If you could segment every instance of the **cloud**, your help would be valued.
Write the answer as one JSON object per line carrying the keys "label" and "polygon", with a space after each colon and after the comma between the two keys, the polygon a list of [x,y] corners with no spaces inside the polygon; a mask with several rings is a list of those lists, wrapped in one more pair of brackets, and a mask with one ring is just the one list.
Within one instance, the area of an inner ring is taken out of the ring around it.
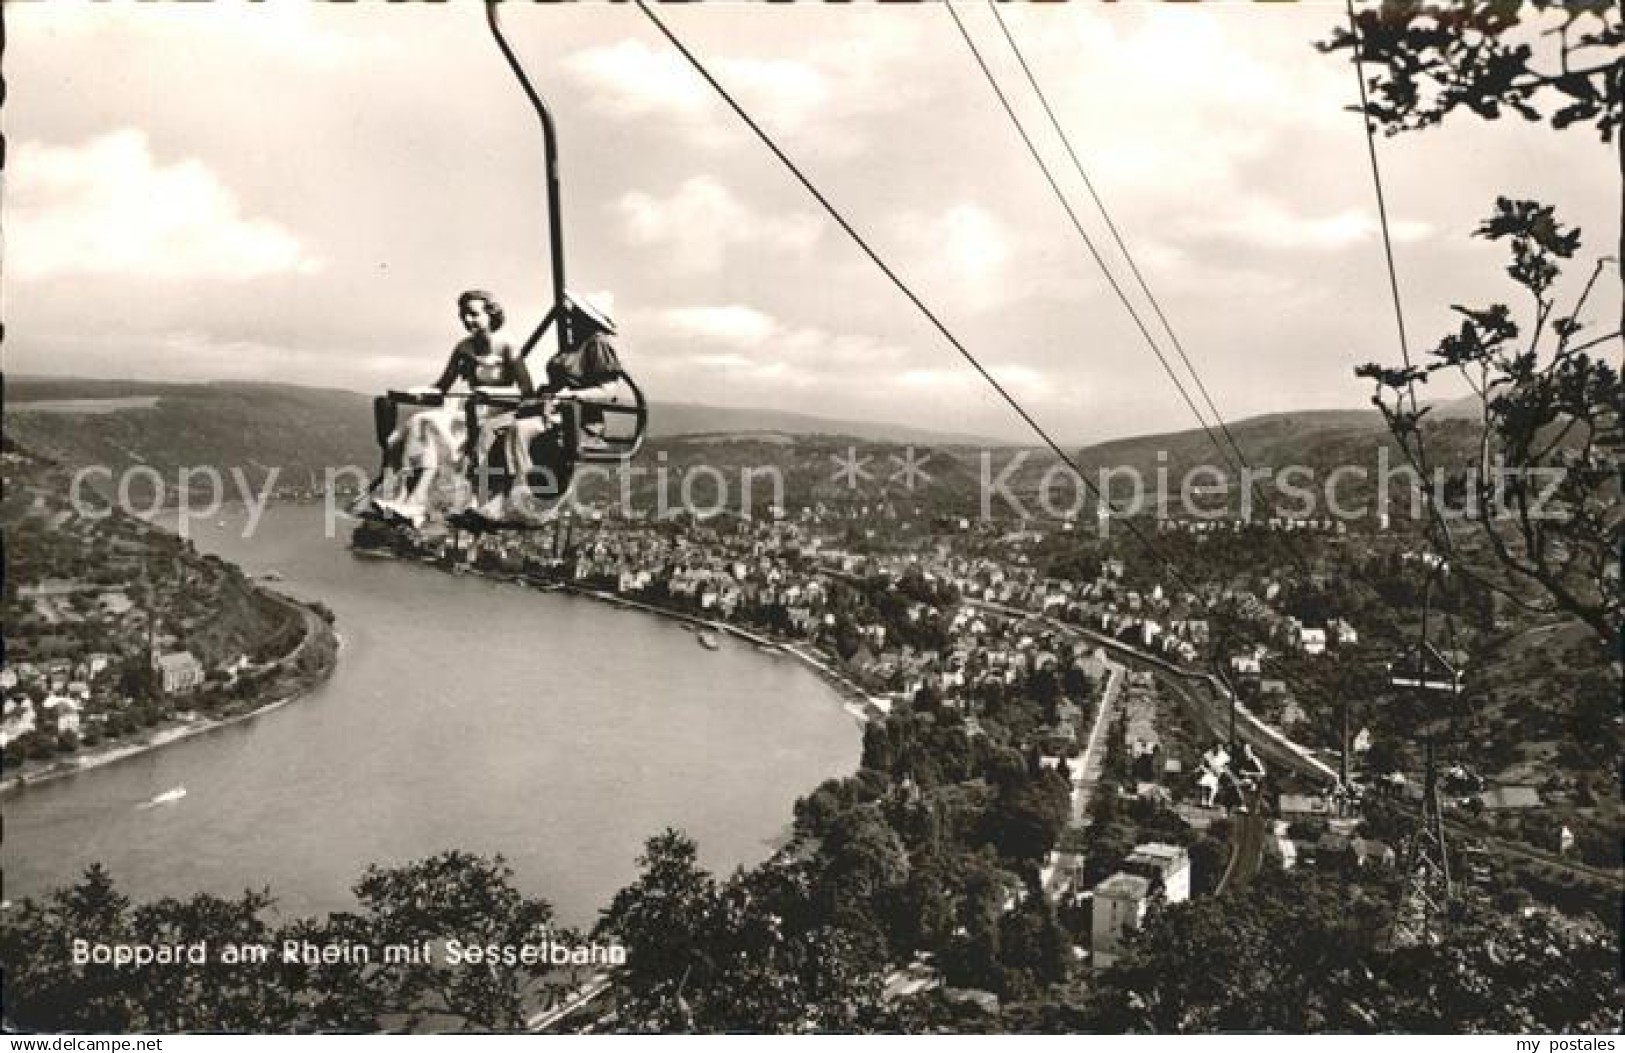
{"label": "cloud", "polygon": [[731,371],[753,369],[758,367],[759,363],[743,355],[726,353],[724,354],[705,354],[693,356],[689,361],[698,366],[707,369]]}
{"label": "cloud", "polygon": [[[665,310],[654,321],[654,328],[685,344],[719,343],[755,353],[758,360],[768,360],[815,370],[849,366],[872,366],[894,362],[905,355],[902,349],[865,334],[832,333],[818,327],[789,325],[767,313],[747,305],[735,304],[720,306],[690,306]],[[734,357],[738,352],[728,351],[727,356]]]}
{"label": "cloud", "polygon": [[763,113],[771,116],[776,123],[792,127],[797,126],[822,107],[830,95],[825,76],[808,64],[787,59],[730,59],[722,61],[720,68],[726,83],[742,95],[758,99]]}
{"label": "cloud", "polygon": [[[16,340],[16,348],[8,347],[8,365],[18,372],[59,373],[70,359],[73,375],[159,380],[236,379],[267,380],[265,362],[276,362],[281,370],[296,372],[324,370],[331,386],[381,387],[394,378],[431,372],[441,363],[408,356],[374,352],[354,343],[325,343],[318,347],[238,337],[194,328],[178,328],[144,332],[116,331],[64,334],[31,333]],[[271,379],[284,379],[280,372]]]}
{"label": "cloud", "polygon": [[[566,61],[567,68],[592,91],[590,102],[611,117],[634,118],[660,114],[690,118],[709,117],[721,101],[680,56],[670,49],[657,49],[635,38],[577,52]],[[717,77],[751,109],[780,126],[796,127],[825,103],[830,94],[825,75],[807,63],[784,59],[719,58],[710,63]]]}
{"label": "cloud", "polygon": [[638,117],[658,113],[675,113],[688,116],[698,113],[710,97],[710,91],[680,56],[669,49],[656,50],[638,40],[626,39],[612,44],[590,48],[575,54],[566,61],[566,68],[593,90],[589,102],[614,117]]}
{"label": "cloud", "polygon": [[814,368],[854,367],[858,374],[872,377],[874,368],[897,362],[906,356],[904,349],[863,334],[832,334],[814,326],[788,331],[775,341],[775,347],[785,356]]}
{"label": "cloud", "polygon": [[920,284],[925,290],[942,289],[950,293],[957,303],[976,309],[986,309],[1003,302],[1008,291],[1003,280],[1015,250],[1014,239],[1003,223],[980,205],[960,201],[936,213],[904,212],[891,222],[911,261],[907,271],[920,276]]}
{"label": "cloud", "polygon": [[720,182],[708,176],[695,176],[685,181],[674,193],[662,199],[637,190],[623,195],[615,204],[626,238],[636,246],[661,245],[673,248],[679,268],[708,272],[721,266],[729,249],[742,246],[801,254],[813,246],[820,236],[821,224],[809,214],[763,215],[751,208]]}
{"label": "cloud", "polygon": [[[1035,53],[1035,72],[1056,85],[1056,105],[1095,177],[1105,189],[1169,183],[1173,172],[1180,186],[1227,184],[1236,178],[1238,166],[1281,149],[1283,137],[1346,126],[1351,82],[1344,69],[1316,54],[1304,38],[1305,24],[1300,18],[1257,18],[1256,12],[1148,5],[1123,11],[1092,8],[1013,10],[1013,35]],[[1087,68],[1076,66],[1079,55],[1088,56]]]}
{"label": "cloud", "polygon": [[[987,387],[986,382],[967,365],[962,368],[928,368],[908,370],[898,376],[898,383],[905,389],[962,398],[985,395],[998,396]],[[1023,402],[1048,401],[1055,393],[1049,379],[1038,370],[1014,362],[986,363],[988,370],[1004,388]]]}
{"label": "cloud", "polygon": [[244,217],[235,195],[209,167],[194,158],[159,164],[141,131],[123,129],[72,147],[25,142],[18,148],[8,188],[7,271],[21,280],[87,275],[166,280],[241,280],[288,273],[310,273],[322,269],[322,262],[309,254],[294,233],[268,219]]}
{"label": "cloud", "polygon": [[886,390],[906,394],[896,383],[895,365],[906,357],[905,349],[864,334],[830,332],[816,326],[792,325],[752,305],[682,306],[654,313],[643,320],[651,344],[664,348],[650,363],[658,376],[697,394],[691,397],[734,403],[750,401],[774,405],[785,391],[821,392],[820,401],[872,398]]}
{"label": "cloud", "polygon": [[610,319],[614,319],[617,297],[613,291],[605,289],[583,291],[572,291],[572,295],[577,296],[579,300]]}
{"label": "cloud", "polygon": [[740,305],[728,305],[719,307],[690,307],[673,309],[665,313],[665,320],[671,329],[686,336],[714,339],[729,343],[750,343],[764,340],[780,330],[777,321],[768,315],[751,307]]}
{"label": "cloud", "polygon": [[[1243,201],[1226,212],[1191,221],[1186,227],[1194,234],[1222,238],[1274,250],[1335,251],[1376,239],[1380,233],[1377,217],[1366,210],[1347,209],[1325,215],[1313,216],[1296,213],[1278,201],[1255,198]],[[1399,219],[1390,222],[1390,233],[1397,243],[1412,243],[1427,239],[1434,227],[1425,221]]]}
{"label": "cloud", "polygon": [[939,238],[944,258],[965,280],[978,282],[991,279],[1011,256],[1008,240],[999,224],[989,213],[974,205],[960,204],[948,209],[935,224],[935,234]]}
{"label": "cloud", "polygon": [[396,43],[389,35],[344,32],[344,18],[331,16],[314,4],[121,5],[70,3],[12,5],[7,16],[18,20],[21,31],[68,39],[81,48],[86,40],[138,34],[149,47],[208,48],[236,55],[241,62],[266,57],[336,69],[348,63],[373,60],[398,52]]}

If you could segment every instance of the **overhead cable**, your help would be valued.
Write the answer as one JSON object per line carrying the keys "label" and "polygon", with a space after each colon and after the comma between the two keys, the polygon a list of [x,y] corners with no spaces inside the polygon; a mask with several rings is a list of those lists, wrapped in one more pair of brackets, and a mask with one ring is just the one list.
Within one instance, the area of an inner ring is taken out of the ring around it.
{"label": "overhead cable", "polygon": [[[1072,470],[1079,481],[1111,515],[1120,514],[1111,502],[1044,429],[888,264],[802,170],[712,74],[702,61],[681,41],[644,0],[634,0],[638,8],[842,229],[894,285],[959,353],[1060,460]],[[1149,554],[1161,562],[1184,588],[1194,590],[1194,586],[1130,519],[1123,519],[1124,525]]]}
{"label": "overhead cable", "polygon": [[1080,221],[1036,147],[951,3],[944,5],[1022,141],[1026,146],[1075,229],[1152,352],[1209,439],[1232,470],[1238,470],[1234,460],[1222,445],[1146,326]]}
{"label": "overhead cable", "polygon": [[1223,415],[1218,409],[1201,376],[1139,268],[1111,214],[1083,165],[1072,143],[998,8],[996,0],[988,0],[996,21],[1080,178],[1101,215],[1117,247],[1123,256],[1139,287],[1197,387],[1205,405],[1243,466],[1251,470],[1253,466],[1232,433]]}

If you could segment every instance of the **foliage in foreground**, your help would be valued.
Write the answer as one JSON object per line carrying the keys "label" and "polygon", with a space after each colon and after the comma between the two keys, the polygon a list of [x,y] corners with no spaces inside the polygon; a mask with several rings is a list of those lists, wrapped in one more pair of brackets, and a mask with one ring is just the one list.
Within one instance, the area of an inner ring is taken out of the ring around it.
{"label": "foliage in foreground", "polygon": [[[1393,949],[1385,941],[1391,889],[1327,874],[1267,872],[1238,896],[1206,897],[1158,910],[1125,959],[1083,989],[1054,981],[993,1013],[934,995],[888,1003],[880,992],[890,968],[885,941],[857,919],[832,923],[808,859],[779,858],[720,882],[698,865],[694,842],[669,830],[648,842],[638,879],[616,896],[599,927],[625,943],[628,963],[614,974],[617,1029],[642,1032],[1015,1031],[1132,1033],[1291,1032],[1586,1032],[1617,1028],[1617,944],[1548,912],[1498,913],[1481,903],[1460,903],[1444,943]],[[0,927],[8,1027],[68,1032],[514,1030],[550,995],[582,978],[548,973],[547,966],[445,964],[444,959],[386,964],[284,962],[279,953],[263,964],[123,967],[72,963],[71,941],[157,945],[207,941],[216,957],[227,944],[385,945],[443,941],[512,944],[575,938],[551,928],[551,907],[515,891],[503,862],[452,851],[398,868],[371,868],[356,887],[359,910],[275,926],[265,920],[273,903],[265,892],[133,905],[96,866],[74,885],[9,911]],[[1006,957],[1022,949],[1041,958],[1044,930],[1004,924],[989,934]]]}
{"label": "foliage in foreground", "polygon": [[[551,905],[516,892],[505,862],[453,851],[396,868],[370,868],[355,888],[359,910],[274,926],[268,919],[274,903],[268,892],[246,892],[234,900],[207,894],[136,905],[118,891],[106,870],[93,865],[79,882],[39,900],[26,900],[0,921],[0,962],[5,972],[5,1024],[31,1031],[158,1032],[217,1031],[377,1031],[418,1026],[479,1030],[512,1029],[523,1023],[522,1009],[549,978],[545,964],[496,968],[447,962],[442,941],[455,939],[467,944],[533,944],[548,938],[570,943],[570,934],[551,929]],[[207,944],[205,965],[75,963],[75,940],[91,945],[145,947]],[[313,961],[307,953],[283,954],[286,943],[298,948],[368,948],[370,961]],[[384,963],[382,950],[387,944],[422,946],[426,941],[438,950],[421,961]],[[267,947],[266,961],[225,962],[227,947]]]}
{"label": "foliage in foreground", "polygon": [[1088,1031],[1206,1033],[1221,1031],[1458,1033],[1593,1032],[1618,1030],[1618,945],[1546,912],[1506,916],[1475,902],[1459,902],[1443,943],[1389,948],[1386,927],[1392,900],[1321,875],[1276,873],[1264,876],[1239,897],[1197,899],[1164,911],[1142,935],[1133,954],[1105,974],[1076,1022]]}
{"label": "foliage in foreground", "polygon": [[[1564,226],[1550,202],[1501,196],[1474,236],[1508,244],[1511,259],[1506,271],[1525,306],[1521,311],[1505,303],[1453,307],[1462,320],[1458,333],[1444,335],[1425,360],[1398,365],[1368,364],[1356,372],[1376,382],[1374,400],[1415,468],[1431,476],[1426,415],[1414,388],[1436,375],[1459,376],[1471,389],[1479,451],[1476,463],[1453,479],[1459,496],[1447,506],[1433,501],[1433,541],[1457,566],[1524,607],[1576,616],[1616,651],[1625,615],[1618,575],[1625,516],[1620,509],[1619,459],[1625,452],[1625,390],[1617,363],[1625,321],[1625,298],[1603,308],[1619,310],[1611,322],[1592,321],[1589,300],[1616,283],[1625,247],[1625,224],[1618,232],[1618,255],[1597,260],[1577,291],[1563,291],[1559,279],[1581,249],[1581,231]],[[1618,3],[1547,0],[1445,3],[1387,0],[1358,14],[1354,29],[1337,29],[1320,47],[1326,51],[1350,50],[1371,72],[1364,116],[1393,135],[1436,126],[1465,112],[1493,122],[1510,113],[1557,130],[1589,130],[1616,146],[1618,179],[1625,182],[1625,142],[1619,139],[1625,104],[1625,15]],[[1480,545],[1482,553],[1464,551],[1457,538]]]}

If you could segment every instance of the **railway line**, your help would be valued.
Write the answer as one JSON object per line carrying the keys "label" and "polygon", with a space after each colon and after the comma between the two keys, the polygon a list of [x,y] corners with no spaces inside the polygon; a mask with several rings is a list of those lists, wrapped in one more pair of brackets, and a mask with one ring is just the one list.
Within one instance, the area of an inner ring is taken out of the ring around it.
{"label": "railway line", "polygon": [[[1216,675],[1189,669],[1094,630],[1010,606],[965,599],[967,605],[1045,625],[1057,631],[1088,639],[1114,653],[1132,668],[1147,669],[1164,674],[1164,683],[1215,739],[1229,739],[1230,691]],[[1239,741],[1251,745],[1260,758],[1274,770],[1289,771],[1322,786],[1336,784],[1339,774],[1304,748],[1264,723],[1238,702],[1236,706],[1235,732]],[[1479,843],[1498,854],[1553,867],[1589,883],[1607,883],[1617,888],[1623,878],[1620,871],[1569,860],[1521,843],[1509,842],[1447,817],[1443,823],[1449,835]],[[1267,827],[1260,800],[1240,828],[1258,827],[1256,834],[1249,833],[1233,843],[1232,860],[1225,879],[1243,883],[1258,871]],[[1243,849],[1243,859],[1236,859],[1236,847]]]}
{"label": "railway line", "polygon": [[[1168,682],[1207,729],[1221,738],[1228,739],[1231,697],[1228,688],[1213,674],[1185,669],[1161,656],[1152,654],[1097,631],[1013,607],[967,599],[965,605],[1040,623],[1059,632],[1085,638],[1115,653],[1132,666],[1164,674]],[[1320,783],[1331,783],[1337,780],[1337,772],[1275,729],[1265,724],[1238,702],[1236,706],[1236,732],[1239,739],[1253,747],[1261,759]]]}

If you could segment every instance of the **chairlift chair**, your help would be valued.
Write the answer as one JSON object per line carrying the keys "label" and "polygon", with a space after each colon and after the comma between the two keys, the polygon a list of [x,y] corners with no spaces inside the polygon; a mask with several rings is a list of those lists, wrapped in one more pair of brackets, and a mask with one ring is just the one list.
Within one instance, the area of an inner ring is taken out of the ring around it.
{"label": "chairlift chair", "polygon": [[[392,413],[377,420],[379,446],[385,449],[393,431],[393,407],[433,408],[460,400],[470,408],[469,442],[474,442],[474,407],[480,405],[513,412],[517,420],[548,418],[559,431],[565,458],[571,471],[580,463],[621,464],[636,456],[646,439],[649,416],[647,401],[639,385],[623,369],[597,378],[593,388],[550,392],[527,398],[516,393],[416,391],[390,390],[386,396]],[[486,0],[486,17],[490,32],[530,102],[543,128],[552,282],[552,306],[519,351],[521,358],[529,355],[551,326],[556,329],[559,352],[568,351],[573,337],[566,322],[570,306],[566,291],[555,123],[549,109],[532,84],[502,32],[495,0]]]}
{"label": "chairlift chair", "polygon": [[1424,641],[1388,666],[1389,685],[1397,689],[1418,690],[1459,695],[1463,689],[1461,671],[1454,665],[1430,642]]}

